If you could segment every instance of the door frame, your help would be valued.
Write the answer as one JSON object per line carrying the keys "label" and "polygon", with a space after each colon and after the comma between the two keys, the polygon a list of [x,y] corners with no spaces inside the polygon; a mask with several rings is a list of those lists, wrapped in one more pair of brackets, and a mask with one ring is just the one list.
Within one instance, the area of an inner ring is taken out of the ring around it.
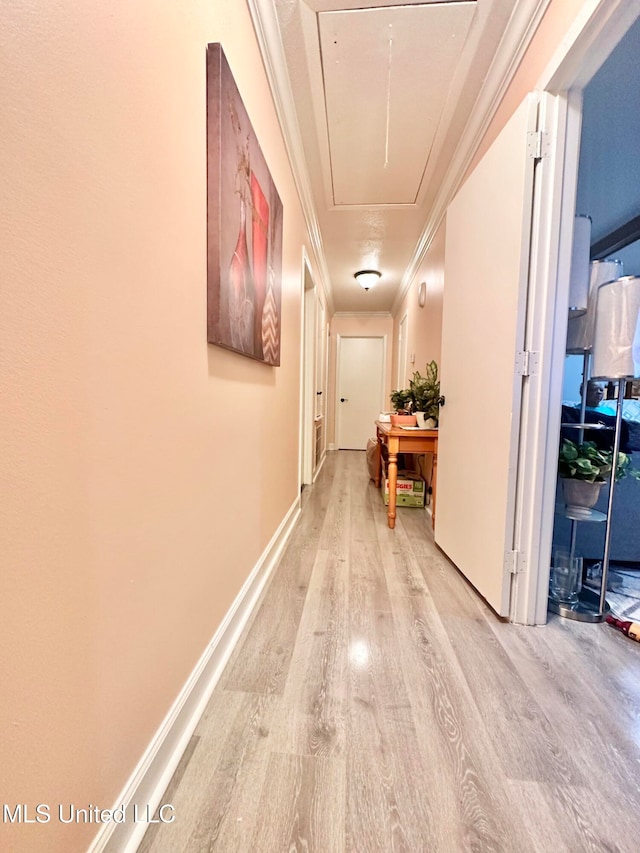
{"label": "door frame", "polygon": [[516,513],[516,547],[521,555],[521,565],[512,585],[510,617],[513,622],[532,625],[546,623],[557,474],[557,457],[561,415],[562,382],[569,296],[569,278],[582,117],[582,91],[639,15],[623,0],[592,0],[584,5],[540,79],[537,89],[548,94],[545,105],[546,118],[553,124],[551,169],[542,169],[535,187],[537,201],[533,223],[526,347],[537,355],[537,368],[524,385]]}
{"label": "door frame", "polygon": [[315,378],[315,321],[316,289],[308,256],[303,246],[302,250],[301,293],[301,346],[300,350],[301,366],[300,372],[299,459],[299,467],[298,480],[300,488],[313,482],[313,444],[315,395],[313,394]]}
{"label": "door frame", "polygon": [[[313,461],[313,478],[315,482],[326,456],[327,386],[328,348],[327,325],[327,306],[319,294],[316,300],[315,335],[316,356],[314,407],[314,428],[312,457]],[[319,457],[318,455],[317,432],[319,427],[322,431],[322,438]]]}
{"label": "door frame", "polygon": [[341,344],[342,339],[381,339],[383,343],[382,374],[381,406],[380,411],[384,410],[385,391],[387,372],[387,334],[375,335],[347,335],[338,333],[336,336],[336,353],[334,409],[335,415],[334,419],[335,425],[335,448],[340,450],[340,421],[339,414],[340,384]]}

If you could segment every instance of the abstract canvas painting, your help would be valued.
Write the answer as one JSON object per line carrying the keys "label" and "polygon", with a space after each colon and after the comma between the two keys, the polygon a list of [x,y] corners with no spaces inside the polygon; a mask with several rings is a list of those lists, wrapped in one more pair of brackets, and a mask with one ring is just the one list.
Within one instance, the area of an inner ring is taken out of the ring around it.
{"label": "abstract canvas painting", "polygon": [[208,256],[207,279],[207,337],[209,342],[275,366],[280,365],[282,248],[283,207],[221,46],[216,43],[207,46],[207,226]]}

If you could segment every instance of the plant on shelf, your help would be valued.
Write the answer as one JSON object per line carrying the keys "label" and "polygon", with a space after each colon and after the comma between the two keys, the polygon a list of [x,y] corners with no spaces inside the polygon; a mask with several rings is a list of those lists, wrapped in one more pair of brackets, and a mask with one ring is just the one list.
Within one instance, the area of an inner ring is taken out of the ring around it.
{"label": "plant on shelf", "polygon": [[[588,441],[578,444],[564,437],[560,449],[558,471],[560,477],[577,479],[592,483],[605,481],[605,477],[610,474],[612,467],[612,450],[599,450],[594,442]],[[616,474],[616,481],[619,481],[628,475],[640,480],[640,471],[631,467],[631,456],[619,450],[617,457]]]}
{"label": "plant on shelf", "polygon": [[[591,441],[576,443],[565,437],[561,442],[558,464],[558,473],[562,481],[565,501],[568,506],[593,507],[597,502],[601,488],[613,467],[613,451],[599,449],[595,443]],[[630,455],[620,451],[617,455],[615,477],[617,482],[628,475],[640,480],[640,471],[632,468]]]}
{"label": "plant on shelf", "polygon": [[610,452],[599,450],[594,442],[587,441],[578,445],[569,439],[564,438],[561,444],[558,463],[558,473],[561,478],[571,478],[590,483],[604,483],[606,475],[611,471]]}

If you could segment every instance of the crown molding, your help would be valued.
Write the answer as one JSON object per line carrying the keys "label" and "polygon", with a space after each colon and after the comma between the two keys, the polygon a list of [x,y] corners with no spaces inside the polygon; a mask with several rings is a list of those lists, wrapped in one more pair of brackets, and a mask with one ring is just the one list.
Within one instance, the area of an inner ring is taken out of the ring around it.
{"label": "crown molding", "polygon": [[549,5],[552,0],[518,0],[475,104],[461,136],[434,203],[405,272],[390,311],[395,316],[404,300],[435,235],[443,220],[448,206],[458,189],[480,145]]}
{"label": "crown molding", "polygon": [[378,318],[378,319],[383,318],[385,319],[392,318],[392,314],[388,311],[341,311],[333,314],[334,318]]}
{"label": "crown molding", "polygon": [[319,224],[297,118],[279,26],[273,0],[246,0],[249,10],[280,126],[307,227],[311,244],[330,311],[333,315],[335,309],[330,277],[328,271]]}

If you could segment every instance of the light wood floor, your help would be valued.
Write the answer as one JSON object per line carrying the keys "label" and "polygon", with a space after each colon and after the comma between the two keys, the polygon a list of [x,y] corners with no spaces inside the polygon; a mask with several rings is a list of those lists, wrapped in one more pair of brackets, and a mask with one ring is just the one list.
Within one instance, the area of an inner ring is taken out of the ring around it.
{"label": "light wood floor", "polygon": [[399,508],[396,530],[390,532],[379,493],[367,479],[364,452],[330,453],[317,483],[304,493],[305,505],[300,523],[251,623],[216,689],[163,801],[175,805],[176,823],[151,827],[139,849],[147,853],[217,851],[248,853],[396,853],[447,852],[636,851],[640,844],[640,646],[604,625],[583,625],[554,617],[547,627],[523,628],[499,621],[434,545],[424,511]]}

